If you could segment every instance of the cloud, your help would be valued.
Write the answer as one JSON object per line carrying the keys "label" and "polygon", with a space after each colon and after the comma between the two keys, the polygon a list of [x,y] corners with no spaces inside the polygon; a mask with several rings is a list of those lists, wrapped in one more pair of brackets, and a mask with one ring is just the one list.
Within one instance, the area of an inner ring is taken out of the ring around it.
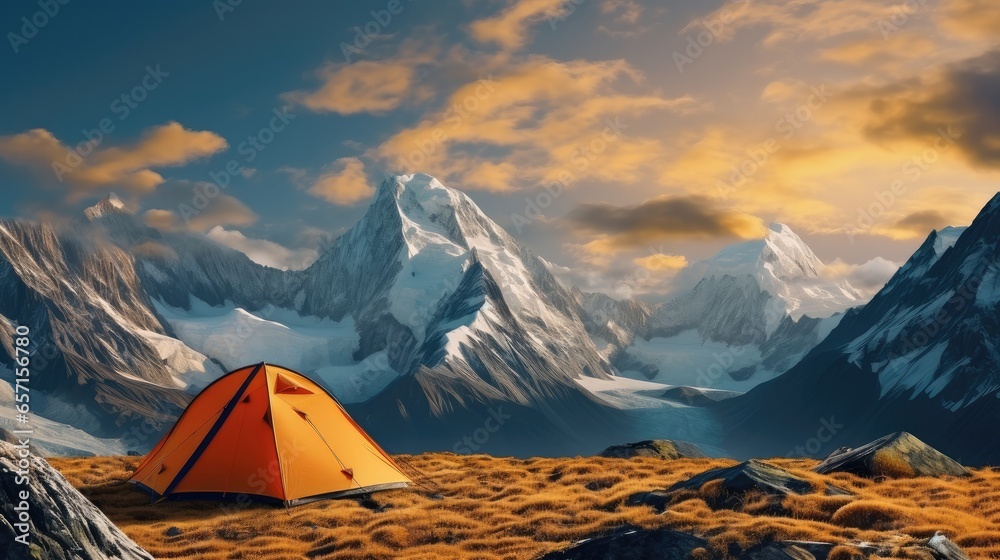
{"label": "cloud", "polygon": [[315,249],[290,249],[274,242],[268,240],[248,238],[242,232],[235,230],[228,230],[221,226],[216,226],[207,232],[207,237],[223,245],[246,254],[253,261],[262,265],[284,270],[301,270],[306,268],[316,260],[318,254]]}
{"label": "cloud", "polygon": [[826,277],[835,280],[846,280],[856,289],[861,292],[868,299],[878,292],[899,268],[901,264],[880,257],[876,257],[860,265],[848,263],[839,258],[827,264],[821,274]]}
{"label": "cloud", "polygon": [[614,29],[604,25],[598,26],[598,31],[616,38],[631,38],[642,34],[650,30],[651,26],[641,25],[645,10],[643,5],[635,0],[603,0],[599,5],[602,15],[610,16],[616,25]]}
{"label": "cloud", "polygon": [[884,38],[879,35],[861,39],[851,40],[819,51],[819,58],[845,64],[868,64],[880,59],[887,59],[894,64],[896,58],[919,59],[932,54],[939,48],[936,42],[922,35],[901,33],[894,33]]}
{"label": "cloud", "polygon": [[562,17],[567,11],[567,0],[508,0],[507,6],[497,15],[472,22],[469,27],[470,35],[476,40],[482,43],[494,43],[507,50],[511,51],[519,49],[528,42],[528,29],[533,25],[547,19],[554,20]]}
{"label": "cloud", "polygon": [[684,256],[672,255],[668,255],[659,253],[648,256],[634,259],[633,264],[651,271],[662,272],[675,273],[687,267],[689,263]]}
{"label": "cloud", "polygon": [[820,41],[861,31],[878,33],[877,24],[881,21],[890,21],[898,7],[896,3],[888,1],[850,0],[800,0],[792,5],[782,0],[731,0],[723,3],[721,7],[687,25],[685,31],[712,30],[719,40],[730,40],[738,30],[754,28],[765,28],[764,45],[775,45],[786,42],[809,41]]}
{"label": "cloud", "polygon": [[867,137],[877,142],[889,142],[900,141],[940,147],[942,151],[954,143],[970,164],[981,168],[1000,169],[1000,50],[992,50],[977,57],[952,64],[925,78],[905,80],[878,88],[860,89],[855,93],[867,107],[867,119],[864,130]]}
{"label": "cloud", "polygon": [[613,15],[615,21],[622,23],[637,24],[643,16],[643,6],[635,0],[603,0],[600,5],[601,12],[606,15]]}
{"label": "cloud", "polygon": [[215,186],[202,182],[176,181],[163,186],[147,203],[152,207],[141,215],[147,225],[163,231],[188,230],[204,232],[216,226],[246,226],[257,222],[258,216],[248,207],[235,197],[227,194],[219,194],[212,198],[204,197],[202,193],[217,191]]}
{"label": "cloud", "polygon": [[921,239],[925,237],[933,230],[952,225],[953,221],[938,210],[924,210],[909,214],[889,225],[876,227],[873,232],[895,239]]}
{"label": "cloud", "polygon": [[941,22],[942,26],[956,36],[962,38],[967,38],[971,35],[989,40],[994,40],[1000,32],[1000,10],[996,10],[996,4],[994,0],[950,0],[943,5]]}
{"label": "cloud", "polygon": [[[556,61],[540,55],[523,60],[484,61],[482,72],[493,72],[486,78],[469,82],[457,88],[440,109],[413,126],[397,132],[372,152],[371,157],[385,162],[387,168],[400,172],[426,172],[467,188],[504,191],[550,183],[571,184],[581,177],[623,183],[635,181],[659,165],[657,161],[665,155],[661,139],[632,132],[629,118],[657,112],[686,112],[698,106],[691,97],[666,98],[659,95],[621,94],[614,89],[617,81],[641,82],[642,76],[623,60],[601,61]],[[517,183],[510,181],[516,169]]]}
{"label": "cloud", "polygon": [[567,220],[573,229],[584,232],[600,232],[608,237],[601,238],[601,248],[608,251],[618,248],[643,246],[666,240],[680,240],[730,238],[751,239],[761,237],[765,232],[764,224],[759,218],[745,213],[717,208],[709,198],[697,196],[671,197],[667,196],[650,200],[637,206],[623,207],[600,203],[581,204],[568,215]]}
{"label": "cloud", "polygon": [[0,137],[0,157],[13,164],[26,166],[36,172],[44,182],[50,185],[63,184],[77,188],[70,190],[70,199],[75,201],[111,187],[133,193],[148,193],[166,180],[152,168],[181,166],[201,158],[210,156],[229,147],[225,139],[212,131],[192,131],[175,122],[146,129],[140,139],[129,145],[102,148],[100,143],[84,142],[74,147],[67,146],[46,129],[34,129],[22,133]]}
{"label": "cloud", "polygon": [[375,189],[369,181],[366,172],[364,163],[356,157],[345,157],[337,160],[331,165],[329,170],[320,175],[307,190],[309,194],[326,200],[337,205],[352,205],[369,198],[375,193]]}
{"label": "cloud", "polygon": [[302,90],[285,93],[284,98],[315,112],[330,112],[346,115],[362,113],[382,114],[397,108],[413,93],[415,79],[415,68],[408,62],[383,62],[359,61],[352,64],[329,65],[318,71],[317,76],[323,81],[319,89],[310,91]]}
{"label": "cloud", "polygon": [[154,228],[161,230],[170,230],[179,229],[177,216],[173,211],[161,209],[150,209],[143,214],[143,218],[146,224]]}

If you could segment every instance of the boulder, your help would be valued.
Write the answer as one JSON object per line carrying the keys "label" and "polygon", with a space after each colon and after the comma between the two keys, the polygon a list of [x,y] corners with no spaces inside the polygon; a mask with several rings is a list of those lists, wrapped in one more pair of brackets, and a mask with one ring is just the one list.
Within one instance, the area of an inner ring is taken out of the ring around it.
{"label": "boulder", "polygon": [[[111,523],[108,518],[72,486],[43,459],[33,454],[22,458],[23,447],[0,440],[0,558],[62,560],[153,560],[151,556]],[[24,533],[25,524],[27,529],[27,546],[16,539]]]}
{"label": "boulder", "polygon": [[638,442],[612,446],[601,452],[598,456],[614,458],[652,457],[671,460],[682,458],[704,458],[708,457],[698,447],[691,443],[667,440],[646,440]]}
{"label": "boulder", "polygon": [[[565,550],[553,552],[544,556],[541,560],[643,560],[653,558],[660,560],[686,560],[699,557],[694,554],[699,549],[705,549],[708,545],[707,541],[689,534],[665,529],[650,530],[627,527],[611,534],[582,541]],[[706,550],[703,557],[710,558]]]}
{"label": "boulder", "polygon": [[899,478],[930,476],[969,476],[970,472],[960,464],[907,432],[898,432],[883,437],[855,449],[845,448],[838,449],[813,469],[819,473],[846,472],[865,477],[877,477],[881,476]]}
{"label": "boulder", "polygon": [[929,539],[925,546],[931,550],[936,560],[970,560],[970,558],[955,544],[939,531],[935,536]]}
{"label": "boulder", "polygon": [[[627,501],[628,505],[649,505],[660,511],[664,511],[677,495],[686,492],[696,492],[712,509],[737,509],[741,507],[746,496],[750,494],[761,494],[774,497],[775,508],[779,508],[781,499],[790,494],[810,494],[816,491],[812,483],[785,470],[752,458],[751,460],[731,467],[713,469],[676,484],[662,491],[638,493],[629,497]],[[850,495],[848,491],[829,485],[825,491],[831,495]],[[709,483],[715,483],[709,492],[703,492],[702,487]]]}

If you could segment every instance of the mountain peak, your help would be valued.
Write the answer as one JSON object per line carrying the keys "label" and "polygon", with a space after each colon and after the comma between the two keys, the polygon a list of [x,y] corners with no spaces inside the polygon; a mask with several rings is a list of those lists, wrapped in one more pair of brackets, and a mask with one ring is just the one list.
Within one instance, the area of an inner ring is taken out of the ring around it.
{"label": "mountain peak", "polygon": [[823,264],[808,246],[789,226],[778,223],[771,223],[766,236],[762,239],[745,242],[726,247],[708,260],[709,267],[706,276],[711,276],[751,274],[755,276],[765,272],[769,275],[785,278],[818,276]]}
{"label": "mountain peak", "polygon": [[432,198],[454,192],[454,189],[447,187],[436,178],[428,174],[420,173],[403,175],[394,175],[387,178],[381,183],[379,190],[383,191],[397,199],[408,195],[419,199]]}
{"label": "mountain peak", "polygon": [[126,205],[114,192],[110,192],[94,205],[84,210],[84,214],[87,219],[92,221],[110,214],[131,214]]}
{"label": "mountain peak", "polygon": [[862,297],[846,280],[835,281],[822,275],[825,265],[810,248],[789,226],[779,223],[771,223],[764,238],[740,243],[725,248],[712,257],[691,268],[693,272],[700,269],[705,271],[703,277],[721,279],[725,276],[740,278],[748,276],[754,279],[760,288],[784,304],[785,312],[796,319],[805,313],[815,317],[823,317],[859,304]]}

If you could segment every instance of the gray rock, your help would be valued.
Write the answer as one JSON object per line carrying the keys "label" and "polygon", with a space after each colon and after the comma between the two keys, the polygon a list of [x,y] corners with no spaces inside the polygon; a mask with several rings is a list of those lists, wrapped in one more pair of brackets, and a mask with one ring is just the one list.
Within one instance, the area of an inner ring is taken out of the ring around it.
{"label": "gray rock", "polygon": [[183,533],[182,532],[179,528],[173,526],[171,527],[170,527],[166,530],[165,535],[169,537],[175,537],[179,536]]}
{"label": "gray rock", "polygon": [[580,542],[565,550],[555,552],[545,555],[541,560],[642,560],[654,558],[664,560],[686,560],[692,557],[692,553],[697,549],[707,547],[707,541],[689,534],[664,529],[648,530],[628,527],[607,535]]}
{"label": "gray rock", "polygon": [[598,456],[612,458],[653,457],[671,460],[682,458],[704,458],[708,457],[696,445],[686,442],[667,440],[646,440],[627,444],[612,446],[601,452]]}
{"label": "gray rock", "polygon": [[898,432],[886,436],[855,449],[843,448],[837,450],[813,470],[820,473],[846,472],[865,477],[888,476],[892,477],[947,476],[969,476],[970,472],[966,468],[907,432]]}
{"label": "gray rock", "polygon": [[928,540],[926,547],[932,550],[937,560],[971,560],[956,544],[951,541],[943,534],[938,532],[935,536]]}
{"label": "gray rock", "polygon": [[[810,482],[787,471],[754,459],[735,466],[710,470],[678,483],[663,491],[639,493],[630,496],[626,502],[630,505],[649,505],[662,512],[667,508],[677,494],[687,491],[699,492],[705,484],[717,480],[721,481],[721,487],[710,495],[702,496],[708,505],[714,509],[737,509],[741,507],[746,496],[751,493],[758,493],[775,497],[774,504],[776,511],[780,508],[781,498],[791,494],[810,494],[816,491]],[[833,486],[828,486],[827,494],[850,494],[847,491]]]}
{"label": "gray rock", "polygon": [[[0,557],[13,560],[28,559],[65,560],[153,560],[151,556],[110,522],[108,518],[72,486],[44,460],[34,454],[25,460],[18,456],[20,448],[0,440]],[[27,526],[29,538],[27,547],[15,538],[24,533],[22,523]],[[25,480],[19,479],[18,468],[27,465],[28,469]]]}

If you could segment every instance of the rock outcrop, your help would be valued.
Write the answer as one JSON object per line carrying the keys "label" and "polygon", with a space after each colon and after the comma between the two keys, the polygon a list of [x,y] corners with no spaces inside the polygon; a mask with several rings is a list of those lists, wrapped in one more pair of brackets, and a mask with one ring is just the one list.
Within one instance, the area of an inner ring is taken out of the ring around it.
{"label": "rock outcrop", "polygon": [[676,386],[666,390],[661,394],[661,398],[695,407],[707,407],[726,399],[739,395],[737,392],[714,390],[707,390],[699,388],[686,386]]}
{"label": "rock outcrop", "polygon": [[[800,495],[818,492],[811,482],[782,469],[754,459],[734,466],[710,470],[678,483],[662,491],[638,493],[628,497],[627,505],[649,505],[662,512],[678,497],[694,493],[703,499],[712,509],[739,509],[743,504],[747,496],[753,494],[773,497],[774,508],[779,508],[782,497],[793,494]],[[848,495],[849,492],[827,484],[826,493],[830,495]]]}
{"label": "rock outcrop", "polygon": [[617,458],[651,457],[669,460],[684,458],[703,458],[708,457],[696,445],[686,442],[667,440],[646,440],[642,441],[609,447],[600,453],[600,457]]}
{"label": "rock outcrop", "polygon": [[554,552],[544,556],[541,560],[642,560],[653,558],[664,560],[687,560],[693,558],[711,558],[706,548],[709,544],[706,540],[684,533],[665,529],[649,530],[627,527],[611,534],[582,541],[565,550]]}
{"label": "rock outcrop", "polygon": [[151,556],[111,523],[108,518],[72,486],[44,460],[29,453],[21,453],[25,448],[0,440],[0,557],[15,560],[27,559],[64,560],[153,560]]}
{"label": "rock outcrop", "polygon": [[897,432],[878,439],[855,449],[846,448],[838,449],[813,470],[820,473],[845,472],[869,478],[884,476],[898,478],[929,476],[970,476],[969,471],[960,464],[907,432]]}

